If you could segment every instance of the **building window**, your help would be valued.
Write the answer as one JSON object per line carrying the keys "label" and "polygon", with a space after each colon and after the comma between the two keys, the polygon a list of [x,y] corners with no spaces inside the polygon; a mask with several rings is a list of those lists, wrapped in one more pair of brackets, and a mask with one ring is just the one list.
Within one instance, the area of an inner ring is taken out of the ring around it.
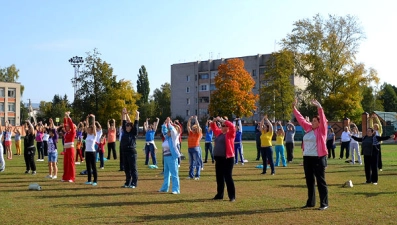
{"label": "building window", "polygon": [[186,77],[186,81],[189,82],[190,80],[190,76],[188,74]]}
{"label": "building window", "polygon": [[207,73],[203,74],[201,74],[199,75],[199,79],[208,79],[209,78],[209,74]]}
{"label": "building window", "polygon": [[4,88],[0,88],[0,97],[5,97],[5,92]]}
{"label": "building window", "polygon": [[259,74],[262,75],[265,73],[265,68],[260,68],[259,70]]}
{"label": "building window", "polygon": [[195,103],[198,103],[198,99],[196,97],[195,99]]}
{"label": "building window", "polygon": [[210,84],[210,91],[216,90],[215,84]]}
{"label": "building window", "polygon": [[15,89],[10,89],[9,87],[8,92],[8,97],[13,98],[15,98]]}
{"label": "building window", "polygon": [[208,115],[208,109],[199,109],[199,115],[206,116]]}
{"label": "building window", "polygon": [[190,87],[186,87],[186,93],[190,93]]}
{"label": "building window", "polygon": [[15,103],[8,103],[8,111],[11,112],[15,112]]}
{"label": "building window", "polygon": [[195,75],[195,81],[197,81],[197,75]]}
{"label": "building window", "polygon": [[256,69],[252,70],[252,76],[254,76],[255,78],[256,74],[256,70],[254,70]]}
{"label": "building window", "polygon": [[197,115],[197,108],[195,111],[195,115]]}
{"label": "building window", "polygon": [[186,110],[186,116],[190,116],[190,110]]}
{"label": "building window", "polygon": [[190,105],[190,98],[187,98],[187,105]]}
{"label": "building window", "polygon": [[5,107],[4,109],[4,103],[2,102],[0,102],[0,112],[4,112]]}
{"label": "building window", "polygon": [[199,103],[209,103],[209,97],[200,97],[199,99]]}
{"label": "building window", "polygon": [[203,84],[201,85],[200,86],[200,91],[207,91],[208,89],[208,85],[207,84]]}
{"label": "building window", "polygon": [[15,126],[15,118],[9,118],[11,117],[8,118],[9,120],[10,125]]}
{"label": "building window", "polygon": [[215,77],[218,73],[218,71],[211,71],[211,79],[214,79]]}

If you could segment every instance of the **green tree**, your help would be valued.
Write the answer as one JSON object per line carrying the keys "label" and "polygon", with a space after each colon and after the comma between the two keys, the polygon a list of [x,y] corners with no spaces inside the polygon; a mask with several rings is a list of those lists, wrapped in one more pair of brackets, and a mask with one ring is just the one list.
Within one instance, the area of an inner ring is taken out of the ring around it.
{"label": "green tree", "polygon": [[247,117],[251,116],[256,108],[256,102],[258,99],[258,95],[256,95],[252,92],[255,82],[248,71],[246,71],[244,67],[244,61],[240,59],[229,59],[227,62],[218,66],[218,74],[215,78],[215,84],[216,90],[213,91],[210,98],[209,111],[212,116],[227,116],[231,119],[233,115],[241,117]]}
{"label": "green tree", "polygon": [[146,69],[144,65],[143,64],[139,70],[139,71],[137,83],[137,91],[141,96],[140,100],[138,100],[138,106],[140,106],[140,107],[144,104],[148,102],[149,98],[150,89],[149,84],[148,74]]}
{"label": "green tree", "polygon": [[362,98],[360,86],[369,81],[363,64],[355,63],[355,57],[358,51],[359,43],[365,38],[364,34],[355,17],[348,15],[344,17],[338,17],[329,15],[328,19],[324,19],[319,14],[310,19],[305,19],[295,22],[292,33],[287,35],[281,42],[283,48],[294,52],[295,69],[298,75],[307,79],[307,90],[312,98],[316,98],[323,106],[327,114],[328,120],[339,120],[346,115],[356,120],[362,112],[362,108],[360,103]]}
{"label": "green tree", "polygon": [[370,86],[363,85],[362,87],[361,85],[363,99],[362,97],[362,99],[361,104],[363,108],[364,112],[366,112],[370,113],[374,111],[382,111],[384,110],[382,102],[375,94],[375,92],[374,87]]}
{"label": "green tree", "polygon": [[394,90],[393,85],[392,85],[385,83],[381,86],[380,100],[383,102],[384,110],[384,111],[389,112],[396,112],[397,110],[397,95],[395,91]]}
{"label": "green tree", "polygon": [[154,104],[156,114],[160,121],[164,121],[167,117],[171,116],[171,87],[170,83],[165,83],[161,85],[160,89],[156,88],[153,93],[153,98],[155,105]]}
{"label": "green tree", "polygon": [[[11,66],[3,68],[0,68],[0,81],[5,82],[18,82],[19,76],[19,71],[13,63]],[[24,91],[24,87],[22,84],[21,86],[21,95],[22,95]]]}
{"label": "green tree", "polygon": [[282,51],[272,54],[270,58],[266,63],[266,69],[262,81],[262,85],[260,89],[260,98],[259,103],[261,111],[266,114],[270,117],[274,117],[275,119],[285,121],[290,120],[292,112],[292,108],[291,106],[294,99],[294,87],[291,83],[291,76],[294,76],[294,63],[293,56],[292,52],[282,50]]}
{"label": "green tree", "polygon": [[40,117],[39,121],[41,120],[46,123],[48,123],[50,118],[54,119],[55,122],[55,118],[60,118],[61,120],[64,116],[64,113],[72,110],[71,106],[67,97],[67,95],[63,95],[65,96],[63,97],[59,95],[54,95],[53,100],[50,102],[41,101],[39,106],[39,110],[40,112],[37,116],[39,119]]}
{"label": "green tree", "polygon": [[96,119],[103,125],[111,118],[118,119],[123,107],[126,107],[129,112],[131,112],[131,116],[134,116],[137,108],[136,101],[140,96],[134,91],[129,81],[117,81],[116,77],[113,73],[113,69],[110,64],[100,58],[100,54],[95,48],[93,52],[94,53],[88,52],[85,61],[84,69],[76,80],[78,83],[80,88],[76,91],[76,97],[73,105],[73,109],[74,116],[81,120],[85,119],[86,116],[91,113],[96,115]]}

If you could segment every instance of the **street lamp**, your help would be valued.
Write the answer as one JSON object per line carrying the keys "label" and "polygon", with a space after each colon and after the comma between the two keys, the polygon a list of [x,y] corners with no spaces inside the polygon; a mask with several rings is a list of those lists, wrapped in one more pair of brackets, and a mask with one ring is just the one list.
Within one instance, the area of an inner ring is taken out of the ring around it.
{"label": "street lamp", "polygon": [[80,57],[77,56],[73,57],[68,60],[74,68],[75,72],[74,77],[72,80],[72,82],[74,89],[74,101],[76,98],[76,92],[78,88],[78,84],[77,79],[79,71],[79,67],[84,63],[83,57]]}

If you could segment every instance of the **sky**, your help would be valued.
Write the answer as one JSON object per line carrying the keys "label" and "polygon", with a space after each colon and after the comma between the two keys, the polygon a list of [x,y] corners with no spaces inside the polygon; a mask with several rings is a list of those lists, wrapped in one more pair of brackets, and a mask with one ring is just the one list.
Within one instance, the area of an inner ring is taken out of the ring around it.
{"label": "sky", "polygon": [[395,30],[397,19],[397,1],[373,0],[282,0],[278,1],[262,0],[202,0],[198,1],[174,0],[116,0],[112,1],[98,0],[0,0],[0,68],[15,64],[19,71],[19,82],[26,87],[21,100],[27,103],[30,98],[33,104],[42,101],[51,101],[55,95],[67,95],[69,100],[73,100],[74,91],[71,80],[74,76],[74,69],[68,61],[73,56],[85,57],[96,48],[101,54],[102,59],[111,64],[118,79],[131,80],[135,89],[140,66],[144,64],[148,72],[151,92],[170,80],[171,64],[211,59],[227,58],[270,53],[280,50],[278,43],[292,31],[294,22],[321,14],[325,19],[329,15],[342,16],[351,15],[356,17],[364,32],[366,37],[360,44],[357,61],[365,64],[367,69],[371,67],[377,71],[381,81],[397,86],[395,64],[395,55],[397,51],[397,43],[395,37]]}

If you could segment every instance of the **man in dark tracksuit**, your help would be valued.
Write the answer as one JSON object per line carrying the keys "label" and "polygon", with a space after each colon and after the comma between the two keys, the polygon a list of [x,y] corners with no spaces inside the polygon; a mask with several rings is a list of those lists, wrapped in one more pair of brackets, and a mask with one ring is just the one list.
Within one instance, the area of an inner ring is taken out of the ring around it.
{"label": "man in dark tracksuit", "polygon": [[137,185],[138,176],[137,167],[137,160],[136,141],[136,137],[138,134],[138,129],[139,113],[137,110],[135,119],[134,124],[131,123],[129,116],[125,107],[122,112],[122,120],[123,118],[122,127],[123,133],[120,142],[120,148],[123,159],[124,165],[124,169],[126,177],[126,181],[125,182],[124,187],[135,188]]}

